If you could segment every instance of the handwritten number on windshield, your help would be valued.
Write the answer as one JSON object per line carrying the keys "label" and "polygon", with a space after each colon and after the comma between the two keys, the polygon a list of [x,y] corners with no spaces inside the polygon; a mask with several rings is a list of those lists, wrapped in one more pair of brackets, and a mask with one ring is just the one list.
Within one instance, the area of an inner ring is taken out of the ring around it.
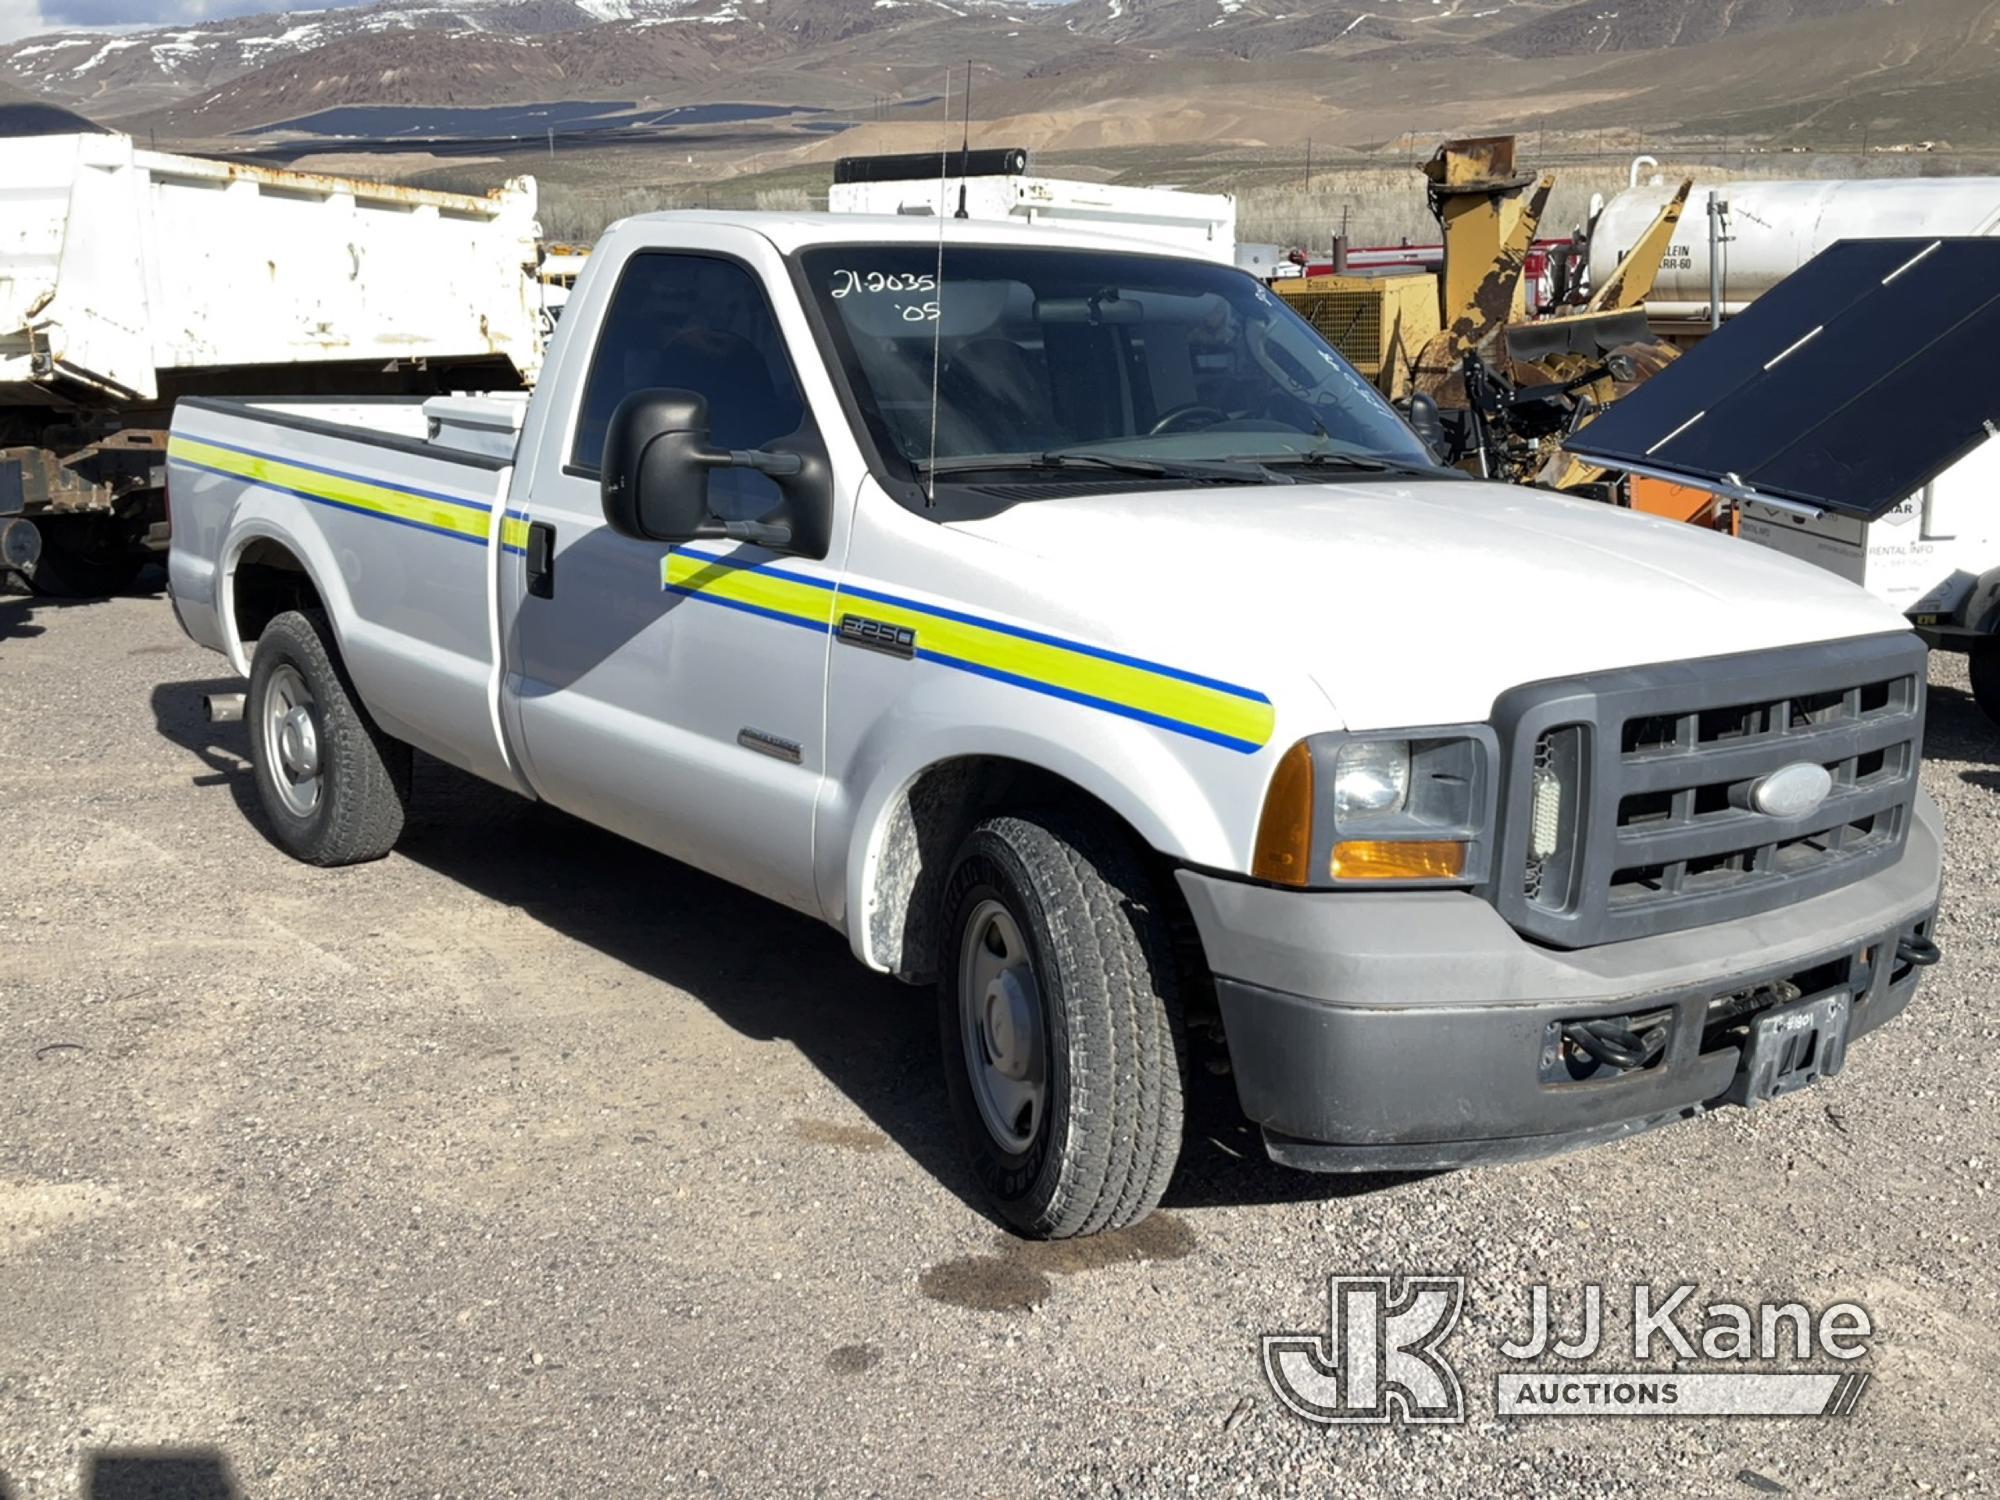
{"label": "handwritten number on windshield", "polygon": [[849,295],[897,292],[932,292],[936,290],[936,277],[930,273],[900,273],[877,271],[859,271],[843,268],[835,271],[831,295],[836,299],[843,299]]}

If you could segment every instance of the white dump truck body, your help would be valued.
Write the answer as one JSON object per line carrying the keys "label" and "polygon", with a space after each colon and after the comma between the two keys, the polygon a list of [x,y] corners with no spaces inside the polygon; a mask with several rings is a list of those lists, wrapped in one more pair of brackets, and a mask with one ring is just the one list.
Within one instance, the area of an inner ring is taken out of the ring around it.
{"label": "white dump truck body", "polygon": [[482,198],[140,150],[128,135],[78,134],[10,140],[0,162],[0,402],[155,399],[167,372],[321,362],[505,356],[527,380],[539,365],[541,340],[539,286],[528,271],[537,260],[536,190],[526,177]]}
{"label": "white dump truck body", "polygon": [[1236,263],[1236,205],[1231,195],[1196,193],[1165,187],[1139,187],[1020,175],[971,175],[833,184],[829,191],[828,209],[837,214],[955,216],[963,199],[966,216],[972,220],[1058,226],[1144,239],[1159,246],[1225,264]]}

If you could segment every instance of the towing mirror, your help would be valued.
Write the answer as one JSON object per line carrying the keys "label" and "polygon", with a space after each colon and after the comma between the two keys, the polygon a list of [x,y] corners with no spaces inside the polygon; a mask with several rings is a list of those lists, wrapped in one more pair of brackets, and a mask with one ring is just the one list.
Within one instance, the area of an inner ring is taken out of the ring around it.
{"label": "towing mirror", "polygon": [[648,389],[628,395],[614,411],[607,430],[601,467],[602,508],[607,523],[619,534],[644,541],[683,542],[700,535],[709,521],[708,482],[710,469],[729,464],[730,456],[711,447],[707,403],[701,395],[681,389]]}
{"label": "towing mirror", "polygon": [[[610,417],[601,466],[601,504],[608,525],[619,534],[639,540],[679,543],[698,538],[722,538],[824,556],[828,538],[827,469],[823,452],[800,450],[722,450],[711,445],[707,403],[700,394],[680,389],[648,389],[628,395]],[[787,497],[777,520],[717,520],[709,514],[709,471],[730,467],[750,468],[771,477]]]}

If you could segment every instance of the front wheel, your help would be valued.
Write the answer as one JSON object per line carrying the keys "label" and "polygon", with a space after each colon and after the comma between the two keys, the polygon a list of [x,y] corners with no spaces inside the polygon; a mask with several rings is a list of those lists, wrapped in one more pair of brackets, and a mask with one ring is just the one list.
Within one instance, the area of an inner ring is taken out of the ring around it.
{"label": "front wheel", "polygon": [[976,826],[960,850],[945,892],[943,940],[949,946],[939,996],[941,1037],[952,1106],[975,1173],[1005,1219],[1026,1236],[1060,1238],[1126,1227],[1156,1208],[1177,1164],[1182,1129],[1185,1063],[1173,956],[1168,929],[1145,865],[1129,842],[1097,826],[1053,815],[992,817]]}
{"label": "front wheel", "polygon": [[326,617],[318,611],[288,611],[274,617],[257,640],[245,710],[258,795],[278,845],[302,861],[327,867],[356,863],[386,856],[401,833],[409,793],[412,759],[410,748],[382,732],[367,715],[342,668]]}

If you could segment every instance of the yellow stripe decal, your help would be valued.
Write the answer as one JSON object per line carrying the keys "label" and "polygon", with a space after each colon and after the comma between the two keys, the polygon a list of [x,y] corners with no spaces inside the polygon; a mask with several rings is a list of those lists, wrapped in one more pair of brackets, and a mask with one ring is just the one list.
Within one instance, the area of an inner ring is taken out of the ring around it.
{"label": "yellow stripe decal", "polygon": [[838,586],[764,565],[738,565],[709,555],[675,550],[661,560],[662,589],[823,632],[833,629],[839,616],[850,612],[916,632],[914,657],[1145,722],[1246,753],[1268,744],[1276,715],[1267,697],[1253,690],[1015,626],[850,585]]}
{"label": "yellow stripe decal", "polygon": [[[243,480],[313,502],[485,546],[487,542],[492,508],[485,501],[383,482],[293,459],[286,459],[230,444],[177,436],[170,439],[167,455],[175,463]],[[517,548],[525,538],[525,523],[508,520],[502,541]]]}
{"label": "yellow stripe decal", "polygon": [[[836,628],[838,615],[849,612],[916,632],[914,658],[1134,719],[1248,754],[1269,742],[1275,715],[1268,698],[1254,690],[1003,622],[851,585],[840,585],[764,565],[744,565],[698,552],[671,550],[661,560],[661,589],[825,633]],[[173,437],[168,452],[175,463],[244,480],[307,500],[482,546],[487,545],[492,512],[486,501],[397,485],[220,442]],[[513,552],[525,547],[529,523],[520,512],[502,516],[501,545]]]}

